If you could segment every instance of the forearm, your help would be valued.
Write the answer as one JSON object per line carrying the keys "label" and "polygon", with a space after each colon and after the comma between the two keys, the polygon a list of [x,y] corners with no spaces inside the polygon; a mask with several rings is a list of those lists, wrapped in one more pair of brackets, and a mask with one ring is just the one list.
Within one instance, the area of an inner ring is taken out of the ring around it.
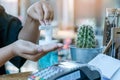
{"label": "forearm", "polygon": [[23,27],[19,34],[18,38],[21,39],[30,41],[34,43],[36,43],[37,39],[38,41],[39,35],[40,33],[38,28],[39,24],[39,22],[34,20],[28,16],[27,17],[25,23],[23,26]]}
{"label": "forearm", "polygon": [[1,66],[6,62],[15,56],[12,51],[12,46],[10,45],[2,48],[0,48],[0,66]]}

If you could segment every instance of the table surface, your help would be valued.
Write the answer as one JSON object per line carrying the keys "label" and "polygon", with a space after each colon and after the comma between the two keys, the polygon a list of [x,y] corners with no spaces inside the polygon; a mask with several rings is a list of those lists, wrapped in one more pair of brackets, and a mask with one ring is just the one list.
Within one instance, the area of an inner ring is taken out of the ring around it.
{"label": "table surface", "polygon": [[30,76],[32,72],[25,72],[23,73],[12,74],[2,75],[0,76],[0,80],[27,80],[29,76]]}

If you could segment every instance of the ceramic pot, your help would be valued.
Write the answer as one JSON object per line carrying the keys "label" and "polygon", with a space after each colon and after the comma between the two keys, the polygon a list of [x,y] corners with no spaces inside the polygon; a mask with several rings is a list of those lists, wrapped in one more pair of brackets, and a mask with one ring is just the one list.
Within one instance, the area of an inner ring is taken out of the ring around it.
{"label": "ceramic pot", "polygon": [[70,48],[71,56],[72,60],[80,63],[87,63],[93,59],[95,57],[102,52],[102,48],[78,48],[74,46],[71,46]]}

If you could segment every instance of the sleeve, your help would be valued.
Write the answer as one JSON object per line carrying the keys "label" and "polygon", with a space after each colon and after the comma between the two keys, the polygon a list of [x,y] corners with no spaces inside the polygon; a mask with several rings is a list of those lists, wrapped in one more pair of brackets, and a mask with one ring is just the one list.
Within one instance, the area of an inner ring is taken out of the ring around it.
{"label": "sleeve", "polygon": [[[18,41],[18,35],[21,29],[22,29],[22,25],[21,21],[17,18],[13,16],[9,15],[4,11],[3,13],[0,13],[0,48],[8,45],[16,41],[17,39]],[[19,68],[19,71],[20,69],[25,62],[27,60],[21,57],[18,56],[13,58],[9,61],[18,68]],[[5,74],[5,66],[1,66],[3,67],[0,67],[0,74]],[[0,6],[1,8],[1,4]]]}
{"label": "sleeve", "polygon": [[[22,25],[20,20],[18,18],[10,16],[8,23],[8,25],[6,31],[6,45],[8,45],[16,41],[17,39],[18,41],[18,35],[21,29],[22,29]],[[25,62],[27,60],[21,57],[18,56],[13,58],[9,61],[16,66],[16,67],[20,69],[23,65]]]}
{"label": "sleeve", "polygon": [[7,41],[6,45],[7,45],[14,42],[14,41],[18,40],[18,35],[21,29],[22,29],[22,25],[20,21],[20,20],[15,17],[11,17],[8,22],[8,25],[6,31],[6,40],[7,38],[6,42]]}

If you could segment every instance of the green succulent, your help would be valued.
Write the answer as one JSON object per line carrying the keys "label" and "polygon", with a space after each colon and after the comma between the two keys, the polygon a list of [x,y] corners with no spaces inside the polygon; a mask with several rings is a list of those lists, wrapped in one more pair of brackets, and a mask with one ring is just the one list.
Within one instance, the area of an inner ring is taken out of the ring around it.
{"label": "green succulent", "polygon": [[94,35],[93,27],[89,25],[81,25],[83,26],[79,26],[76,39],[76,46],[79,48],[95,48],[96,46],[95,33]]}

